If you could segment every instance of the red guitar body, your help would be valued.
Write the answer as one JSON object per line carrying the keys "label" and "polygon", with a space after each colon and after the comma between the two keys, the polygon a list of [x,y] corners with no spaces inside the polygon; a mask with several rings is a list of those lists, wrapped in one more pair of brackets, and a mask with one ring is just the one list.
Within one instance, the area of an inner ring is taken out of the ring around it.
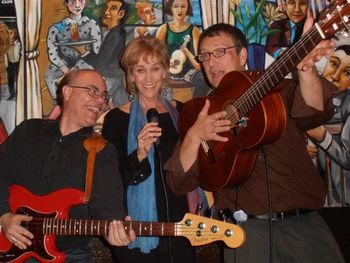
{"label": "red guitar body", "polygon": [[[245,117],[247,117],[247,126],[241,126],[219,135],[226,136],[230,140],[224,143],[212,141],[208,141],[209,150],[207,153],[201,146],[199,153],[199,180],[202,186],[209,190],[216,190],[241,181],[249,176],[254,166],[257,153],[257,149],[259,145],[270,143],[276,140],[284,131],[286,124],[286,113],[282,99],[280,96],[278,87],[277,87],[261,100]],[[206,99],[210,100],[210,105],[209,114],[224,110],[240,98],[261,75],[259,72],[243,72],[235,71],[229,73],[223,78],[212,97],[196,98],[186,102],[181,112],[179,119],[179,128],[180,138],[184,138],[188,130],[196,120],[199,113],[204,105]]]}
{"label": "red guitar body", "polygon": [[[12,213],[25,214],[35,217],[48,218],[60,218],[64,219],[68,218],[68,212],[70,208],[76,205],[82,204],[84,193],[75,189],[65,189],[54,192],[44,196],[36,196],[21,186],[15,185],[10,187],[10,196],[9,201]],[[25,250],[21,250],[8,241],[4,234],[0,232],[0,262],[24,262],[29,258],[33,257],[40,261],[45,263],[52,262],[64,262],[66,255],[57,250],[55,243],[56,235],[43,235],[42,230],[35,227],[31,227],[31,222],[29,222],[27,227],[32,232],[35,237],[32,241],[32,245]],[[31,207],[35,207],[37,211],[32,210]]]}

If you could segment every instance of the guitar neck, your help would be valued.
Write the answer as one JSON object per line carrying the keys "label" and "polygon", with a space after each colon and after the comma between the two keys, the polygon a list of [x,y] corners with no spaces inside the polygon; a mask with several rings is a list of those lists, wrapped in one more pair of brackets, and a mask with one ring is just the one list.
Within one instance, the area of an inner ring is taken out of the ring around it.
{"label": "guitar neck", "polygon": [[[66,235],[89,236],[108,236],[108,230],[111,220],[101,220],[79,219],[67,219],[45,218],[35,218],[33,220],[35,225],[43,229],[43,234],[56,235]],[[123,221],[123,224],[126,231],[133,229],[137,236],[178,236],[178,232],[177,229],[178,223],[166,223],[152,222],[130,221]]]}
{"label": "guitar neck", "polygon": [[303,35],[301,39],[292,47],[284,52],[278,59],[267,68],[265,72],[260,79],[251,86],[233,105],[238,109],[240,116],[245,116],[276,86],[286,75],[292,71],[295,67],[295,66],[323,39],[315,26]]}

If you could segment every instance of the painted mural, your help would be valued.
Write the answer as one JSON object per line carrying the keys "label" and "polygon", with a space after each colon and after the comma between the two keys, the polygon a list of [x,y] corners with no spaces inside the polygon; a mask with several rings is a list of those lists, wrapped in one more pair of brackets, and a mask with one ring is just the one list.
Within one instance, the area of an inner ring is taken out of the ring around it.
{"label": "painted mural", "polygon": [[[99,70],[105,75],[109,93],[113,96],[109,108],[122,105],[129,100],[125,88],[124,72],[119,65],[119,59],[127,42],[138,36],[151,35],[165,41],[170,55],[170,79],[165,96],[185,101],[194,96],[205,96],[210,90],[196,60],[198,39],[203,29],[212,24],[220,22],[232,23],[241,29],[248,39],[248,70],[263,70],[298,41],[302,34],[306,17],[316,17],[332,2],[327,0],[257,0],[128,0],[124,1],[114,0],[55,0],[51,1],[37,0],[26,1],[14,0],[1,0],[0,15],[0,116],[4,124],[3,129],[10,133],[16,125],[24,119],[34,117],[53,118],[60,114],[55,102],[56,84],[69,70],[81,68],[94,68]],[[338,36],[336,51],[318,64],[319,73],[337,86],[337,91],[334,97],[335,114],[329,122],[318,128],[308,132],[307,144],[310,154],[328,185],[328,195],[325,206],[350,206],[350,200],[350,66],[350,37]],[[38,14],[35,25],[23,11],[23,2],[27,3],[26,10],[36,10]],[[313,138],[324,138],[321,144],[314,145]],[[21,54],[27,54],[24,59]]]}

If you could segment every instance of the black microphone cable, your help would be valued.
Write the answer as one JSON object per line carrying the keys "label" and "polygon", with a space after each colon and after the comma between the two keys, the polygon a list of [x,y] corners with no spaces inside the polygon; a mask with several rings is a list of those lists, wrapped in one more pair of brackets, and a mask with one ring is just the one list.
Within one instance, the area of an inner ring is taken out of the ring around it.
{"label": "black microphone cable", "polygon": [[[162,161],[161,148],[160,139],[159,136],[154,144],[156,156],[158,158],[159,164],[159,170],[161,181],[163,192],[166,211],[166,221],[170,223],[169,209],[169,205],[167,192],[163,173],[163,165]],[[157,122],[159,125],[159,112],[154,108],[150,108],[147,112],[147,114],[146,114],[148,122]],[[171,263],[173,262],[172,253],[172,249],[170,239],[170,237],[168,237],[168,246],[170,262]]]}

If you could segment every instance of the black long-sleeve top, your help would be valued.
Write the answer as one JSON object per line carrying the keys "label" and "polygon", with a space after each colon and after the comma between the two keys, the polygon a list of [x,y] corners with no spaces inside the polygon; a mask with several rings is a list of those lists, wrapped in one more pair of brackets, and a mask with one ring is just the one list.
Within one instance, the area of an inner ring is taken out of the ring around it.
{"label": "black long-sleeve top", "polygon": [[[129,113],[123,112],[119,108],[115,108],[108,113],[105,118],[102,133],[104,137],[115,145],[121,158],[121,172],[125,188],[126,190],[129,184],[137,184],[147,179],[150,175],[151,170],[148,158],[145,158],[143,161],[139,162],[136,150],[130,155],[127,154],[127,147],[129,120],[130,116]],[[170,117],[169,113],[160,113],[159,125],[162,129],[162,135],[160,139],[161,158],[163,164],[167,161],[171,155],[178,139],[178,135]],[[188,205],[186,196],[180,197],[174,194],[165,185],[167,194],[169,206],[169,215],[170,221],[179,221],[188,210]],[[166,221],[166,208],[159,164],[160,164],[158,156],[155,156],[155,183],[158,217],[159,221]],[[182,106],[182,103],[177,103],[177,109],[180,110]],[[126,201],[126,195],[124,200]]]}
{"label": "black long-sleeve top", "polygon": [[[10,211],[8,203],[8,186],[14,184],[20,184],[37,195],[44,195],[63,188],[74,188],[84,191],[85,187],[85,175],[88,152],[83,147],[84,140],[92,135],[92,128],[84,128],[66,136],[62,136],[59,127],[59,121],[46,121],[38,119],[31,119],[20,124],[0,147],[0,215]],[[121,219],[125,214],[123,207],[123,188],[118,165],[118,156],[114,146],[108,142],[104,149],[96,155],[91,201],[86,205],[81,205],[71,208],[69,214],[70,218],[83,219]],[[68,237],[58,237],[57,242],[58,249],[62,251],[87,245],[91,237]]]}

